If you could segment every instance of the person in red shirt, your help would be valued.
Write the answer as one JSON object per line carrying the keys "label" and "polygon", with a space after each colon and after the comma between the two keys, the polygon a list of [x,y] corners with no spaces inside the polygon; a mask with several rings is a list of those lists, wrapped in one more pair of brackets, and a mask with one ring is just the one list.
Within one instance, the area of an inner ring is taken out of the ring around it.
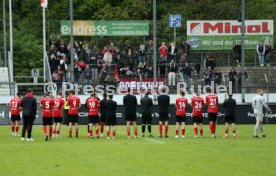
{"label": "person in red shirt", "polygon": [[185,130],[186,114],[186,109],[188,105],[188,99],[185,98],[184,95],[185,97],[185,92],[181,90],[180,93],[180,97],[176,99],[176,106],[175,104],[176,108],[176,134],[175,138],[178,138],[179,129],[179,125],[181,122],[182,128],[182,138],[185,138]]}
{"label": "person in red shirt", "polygon": [[81,106],[80,98],[76,96],[75,97],[75,93],[74,91],[70,91],[69,94],[69,96],[67,100],[67,104],[69,105],[69,112],[68,110],[69,118],[69,138],[72,138],[72,125],[75,125],[76,134],[76,138],[78,138],[78,110]]}
{"label": "person in red shirt", "polygon": [[11,99],[9,104],[10,106],[11,120],[12,122],[11,127],[12,135],[14,136],[18,136],[19,127],[20,119],[21,121],[20,114],[20,108],[21,98],[22,94],[21,93],[17,93],[17,96]]}
{"label": "person in red shirt", "polygon": [[165,46],[165,42],[162,42],[162,44],[159,48],[161,61],[162,60],[167,60],[167,55],[168,49],[166,45]]}
{"label": "person in red shirt", "polygon": [[196,94],[197,95],[192,98],[191,103],[193,109],[192,114],[193,118],[194,128],[195,138],[198,138],[198,129],[197,124],[199,124],[200,130],[200,137],[202,137],[203,133],[203,123],[202,125],[203,119],[203,112],[204,100],[201,96],[200,98],[200,95],[198,91]]}
{"label": "person in red shirt", "polygon": [[[216,124],[218,109],[218,96],[212,93],[209,93],[206,97],[206,103],[208,106],[208,118],[211,134],[212,138],[215,138],[216,136]],[[211,91],[210,89],[209,91]]]}
{"label": "person in red shirt", "polygon": [[[40,105],[42,110],[43,128],[44,133],[45,137],[45,141],[49,141],[48,140],[50,136],[50,141],[52,137],[52,133],[53,127],[52,129],[53,121],[53,111],[54,103],[53,99],[51,99],[48,93],[45,93],[45,98],[42,98],[40,101]],[[49,134],[48,131],[47,126],[49,126]]]}
{"label": "person in red shirt", "polygon": [[53,100],[54,102],[55,107],[53,111],[54,122],[53,129],[53,136],[57,138],[59,137],[60,132],[60,128],[63,118],[62,119],[63,115],[63,107],[64,105],[63,94],[61,91],[58,96]]}
{"label": "person in red shirt", "polygon": [[86,106],[88,110],[88,114],[89,130],[89,137],[92,138],[93,136],[93,125],[95,125],[96,138],[99,138],[99,134],[98,136],[99,130],[99,113],[100,103],[97,97],[96,96],[95,92],[93,93],[92,93],[90,98],[86,100]]}

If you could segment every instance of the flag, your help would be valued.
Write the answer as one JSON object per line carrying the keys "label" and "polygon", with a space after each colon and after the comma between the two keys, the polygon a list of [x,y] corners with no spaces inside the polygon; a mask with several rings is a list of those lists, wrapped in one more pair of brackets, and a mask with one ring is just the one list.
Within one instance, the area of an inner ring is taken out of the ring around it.
{"label": "flag", "polygon": [[46,8],[47,8],[48,4],[48,0],[40,0],[41,6],[41,7]]}

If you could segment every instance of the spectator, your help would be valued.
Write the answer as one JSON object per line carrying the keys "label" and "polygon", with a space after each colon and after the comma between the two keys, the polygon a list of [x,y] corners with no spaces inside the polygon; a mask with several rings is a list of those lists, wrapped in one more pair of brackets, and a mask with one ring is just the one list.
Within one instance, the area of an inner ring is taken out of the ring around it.
{"label": "spectator", "polygon": [[153,42],[151,39],[148,43],[147,47],[146,45],[147,60],[147,64],[148,64],[152,63],[153,59]]}
{"label": "spectator", "polygon": [[108,51],[107,47],[104,47],[103,51],[102,49],[102,55],[105,55]]}
{"label": "spectator", "polygon": [[167,85],[172,86],[170,85],[175,86],[176,82],[175,77],[176,79],[176,73],[178,72],[178,68],[177,65],[176,65],[174,60],[172,59],[168,69],[168,76],[169,84]]}
{"label": "spectator", "polygon": [[153,78],[153,70],[152,65],[150,62],[146,67],[146,78]]}
{"label": "spectator", "polygon": [[199,63],[195,65],[194,68],[197,74],[198,79],[200,76],[201,65]]}
{"label": "spectator", "polygon": [[90,70],[89,65],[86,65],[86,67],[84,71],[85,84],[88,85],[92,85],[92,73],[93,75],[91,68]]}
{"label": "spectator", "polygon": [[266,45],[265,43],[265,51],[264,58],[267,65],[268,66],[270,66],[270,59],[271,45],[267,43]]}
{"label": "spectator", "polygon": [[190,63],[190,46],[188,42],[189,41],[184,41],[186,42],[183,42],[181,46],[183,51],[183,53],[185,56],[187,60],[185,61],[188,63]]}
{"label": "spectator", "polygon": [[[243,73],[241,68],[237,76],[238,78],[238,93],[241,93],[242,91],[242,79]],[[246,71],[246,69],[245,67],[244,74],[244,79],[245,81],[248,77],[248,75]]]}
{"label": "spectator", "polygon": [[137,69],[137,72],[140,79],[141,81],[143,79],[146,71],[146,68],[144,64],[140,62],[140,63]]}
{"label": "spectator", "polygon": [[238,41],[237,45],[234,46],[233,50],[235,53],[237,58],[236,61],[238,65],[239,66],[240,66],[241,58],[241,43],[242,42]]}
{"label": "spectator", "polygon": [[256,50],[258,54],[259,60],[259,62],[260,66],[264,66],[264,55],[266,50],[265,46],[263,42],[260,42],[257,46]]}
{"label": "spectator", "polygon": [[191,87],[191,77],[192,71],[195,71],[188,65],[190,64],[186,63],[184,69],[183,67],[180,71],[182,74],[183,81],[185,82],[187,86],[186,89],[188,91],[190,91]]}
{"label": "spectator", "polygon": [[79,63],[76,59],[74,62],[74,83],[79,83],[80,73]]}
{"label": "spectator", "polygon": [[168,50],[170,51],[168,51],[169,53],[169,60],[172,60],[173,59],[175,63],[176,61],[177,47],[175,43],[176,42],[172,42]]}
{"label": "spectator", "polygon": [[212,71],[211,67],[207,67],[209,68],[205,71],[204,77],[205,85],[211,85],[211,81],[213,80],[213,69]]}
{"label": "spectator", "polygon": [[215,89],[216,91],[217,87],[219,87],[221,84],[223,76],[220,70],[215,69],[214,72],[214,77]]}
{"label": "spectator", "polygon": [[165,46],[165,42],[162,42],[162,44],[159,48],[160,54],[160,59],[161,61],[165,61],[166,63],[167,59],[167,55],[168,49],[166,45]]}
{"label": "spectator", "polygon": [[110,44],[110,48],[109,51],[112,56],[112,61],[116,63],[117,63],[117,58],[118,48],[116,48],[113,42]]}
{"label": "spectator", "polygon": [[230,72],[229,73],[229,81],[232,82],[232,92],[235,92],[235,82],[237,78],[237,73],[235,69],[236,68],[232,68]]}
{"label": "spectator", "polygon": [[126,64],[132,69],[134,66],[134,52],[130,44],[128,44],[127,48],[125,50]]}
{"label": "spectator", "polygon": [[165,77],[166,71],[166,62],[163,58],[162,61],[161,59],[159,63],[160,65],[160,77],[163,78]]}
{"label": "spectator", "polygon": [[138,52],[139,50],[139,63],[143,63],[141,64],[145,65],[145,53],[146,49],[144,44],[142,44],[144,43],[140,44],[139,48]]}
{"label": "spectator", "polygon": [[91,67],[92,77],[92,81],[95,82],[98,78],[98,59],[99,55],[98,54],[97,48],[95,45],[91,53],[91,56],[90,61],[91,65],[90,69]]}

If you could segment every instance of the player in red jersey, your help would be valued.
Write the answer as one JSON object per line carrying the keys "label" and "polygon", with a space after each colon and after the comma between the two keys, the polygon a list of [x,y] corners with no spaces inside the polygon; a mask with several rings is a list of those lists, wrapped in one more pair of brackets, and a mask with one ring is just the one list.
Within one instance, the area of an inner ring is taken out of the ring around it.
{"label": "player in red jersey", "polygon": [[92,138],[93,136],[93,125],[95,125],[96,138],[99,138],[99,134],[98,136],[99,130],[99,113],[100,103],[97,97],[96,96],[95,92],[93,93],[92,93],[90,98],[86,101],[86,106],[88,109],[88,114],[89,130],[89,137]]}
{"label": "player in red jersey", "polygon": [[76,138],[78,138],[78,110],[81,106],[80,98],[76,96],[74,91],[70,91],[69,94],[69,96],[67,100],[67,104],[69,105],[69,113],[68,111],[69,117],[69,138],[72,138],[72,125],[75,125],[76,134]]}
{"label": "player in red jersey", "polygon": [[[49,136],[51,141],[52,136],[53,127],[52,129],[53,122],[53,112],[54,103],[53,99],[51,99],[48,93],[45,93],[45,98],[42,98],[40,101],[40,105],[42,109],[43,128],[43,129],[45,137],[45,141],[48,141]],[[48,134],[47,126],[49,126],[49,132]]]}
{"label": "player in red jersey", "polygon": [[201,96],[200,98],[200,95],[198,91],[196,94],[197,95],[193,97],[191,101],[191,104],[193,108],[193,112],[192,112],[194,127],[195,138],[198,138],[198,129],[197,124],[199,124],[200,130],[200,137],[202,137],[203,133],[203,123],[202,125],[203,119],[203,112],[204,100]]}
{"label": "player in red jersey", "polygon": [[216,136],[216,124],[218,109],[218,96],[212,93],[209,93],[206,97],[206,103],[208,106],[208,118],[211,134],[212,138],[215,138]]}
{"label": "player in red jersey", "polygon": [[185,130],[186,114],[186,109],[188,105],[188,99],[185,98],[184,95],[185,97],[185,92],[181,90],[180,93],[180,97],[176,99],[176,106],[175,104],[176,108],[176,134],[175,138],[178,138],[179,129],[179,125],[181,122],[182,126],[182,138],[185,138]]}
{"label": "player in red jersey", "polygon": [[20,114],[20,106],[21,98],[22,94],[21,93],[17,93],[17,96],[11,99],[9,104],[10,104],[11,121],[12,121],[11,127],[12,135],[14,136],[18,136],[19,127],[20,119],[21,121]]}
{"label": "player in red jersey", "polygon": [[55,107],[53,111],[54,122],[53,127],[53,137],[54,137],[58,138],[60,133],[60,128],[63,118],[62,119],[63,115],[63,107],[64,105],[63,94],[61,91],[58,96],[53,100],[55,105]]}

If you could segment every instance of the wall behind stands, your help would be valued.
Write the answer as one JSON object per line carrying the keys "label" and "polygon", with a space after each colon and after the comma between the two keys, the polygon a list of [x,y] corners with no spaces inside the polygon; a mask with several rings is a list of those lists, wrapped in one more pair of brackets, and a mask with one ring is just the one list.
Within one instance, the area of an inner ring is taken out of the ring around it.
{"label": "wall behind stands", "polygon": [[[254,124],[255,120],[253,112],[250,104],[244,104],[242,105],[238,105],[236,111],[236,123],[239,124]],[[11,123],[10,119],[9,110],[8,106],[5,104],[0,104],[0,125],[7,125]],[[268,122],[270,124],[276,124],[276,104],[271,104],[269,105],[274,113],[275,114],[266,114],[265,116],[264,123]],[[117,119],[118,125],[122,125],[125,124],[124,115],[124,106],[120,105],[119,104],[117,111]],[[79,120],[80,124],[87,124],[87,110],[84,106],[84,105],[80,108],[79,113]],[[169,120],[170,124],[175,124],[175,109],[174,105],[170,105],[169,108],[170,116]],[[224,110],[221,105],[219,105],[218,124],[223,124],[224,122]],[[157,124],[158,122],[158,106],[155,105],[152,109],[153,115],[153,124]],[[36,120],[35,119],[35,124],[42,124],[41,111],[39,108],[37,115],[38,113]],[[187,124],[192,124],[192,120],[190,112],[192,111],[191,107],[189,107],[187,112]],[[137,106],[138,119],[138,123],[141,124],[141,106]],[[208,123],[206,107],[205,105],[204,110],[204,124]],[[67,125],[67,119],[65,118],[63,122]],[[21,122],[22,124],[22,119]]]}

